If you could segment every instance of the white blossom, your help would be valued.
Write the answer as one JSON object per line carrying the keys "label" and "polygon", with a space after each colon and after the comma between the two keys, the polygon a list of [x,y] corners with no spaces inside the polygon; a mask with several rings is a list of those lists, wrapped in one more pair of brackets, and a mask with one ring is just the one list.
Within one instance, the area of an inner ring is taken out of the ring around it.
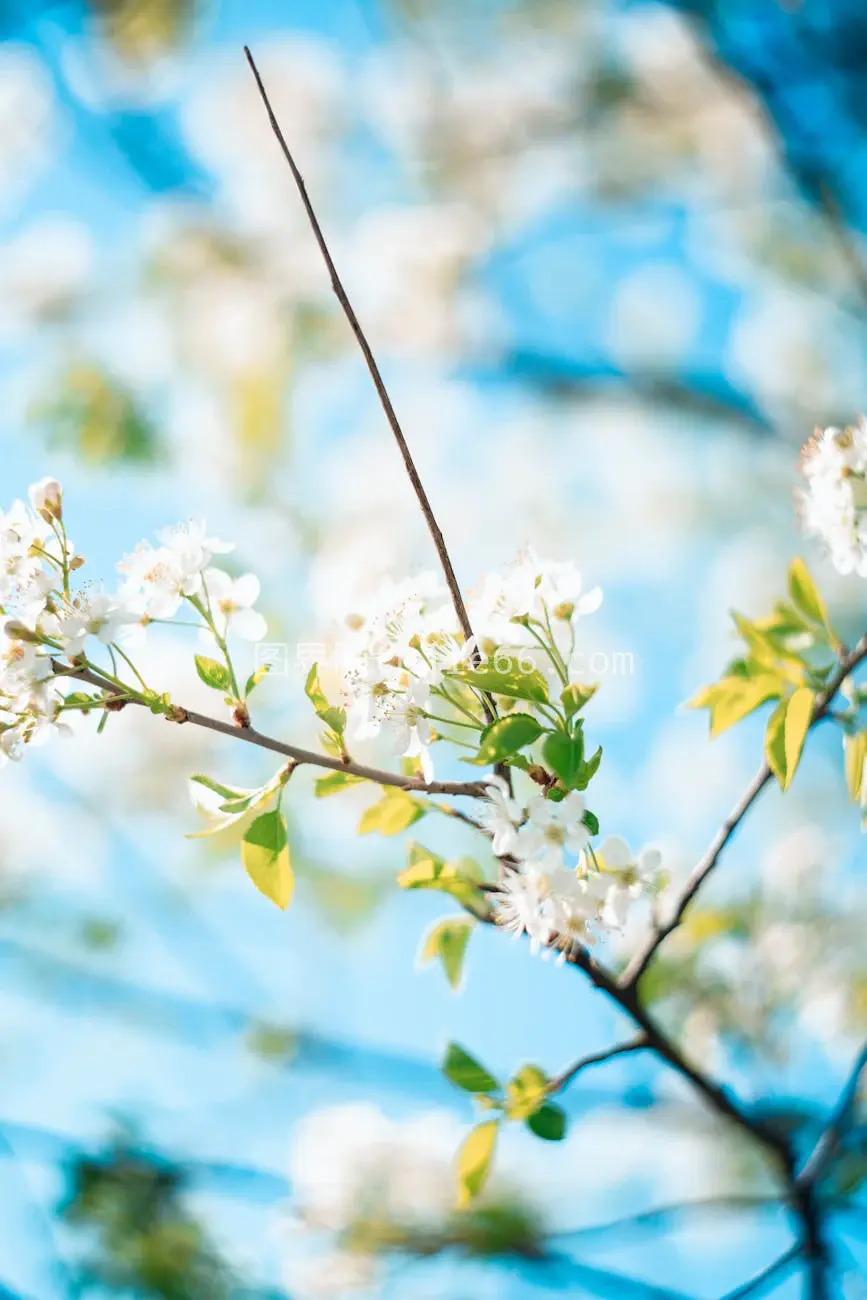
{"label": "white blossom", "polygon": [[806,532],[819,538],[824,544],[833,563],[840,573],[867,576],[867,424],[862,418],[856,425],[842,429],[832,427],[816,431],[803,448],[801,467],[806,486],[797,493],[802,523]]}
{"label": "white blossom", "polygon": [[192,519],[160,530],[157,535],[161,545],[157,547],[146,541],[141,542],[135,550],[121,560],[117,567],[125,576],[124,593],[142,596],[147,614],[154,619],[168,619],[175,614],[185,599],[199,595],[202,589],[203,575],[215,555],[226,553],[234,549],[234,545],[207,535],[205,522]]}
{"label": "white blossom", "polygon": [[602,604],[602,590],[597,587],[585,591],[581,573],[574,564],[549,561],[540,557],[529,545],[519,553],[515,561],[505,572],[487,575],[470,600],[470,616],[477,635],[500,643],[521,640],[521,629],[513,620],[527,617],[542,622],[551,617],[566,622],[593,612]]}
{"label": "white blossom", "polygon": [[59,609],[58,613],[43,620],[43,627],[53,639],[57,640],[67,657],[74,658],[83,653],[89,638],[94,637],[104,645],[110,645],[124,639],[131,626],[139,622],[139,616],[126,601],[116,595],[97,591],[88,593],[80,593]]}
{"label": "white blossom", "polygon": [[564,950],[571,941],[590,942],[589,925],[598,917],[598,902],[576,870],[559,863],[552,866],[534,864],[506,872],[495,896],[498,923],[518,937],[526,933],[530,941],[530,952],[537,953],[554,945]]}
{"label": "white blossom", "polygon": [[508,785],[503,777],[492,775],[484,778],[484,783],[488,790],[488,795],[481,803],[476,813],[475,818],[481,827],[491,836],[493,853],[498,857],[511,854],[516,846],[518,828],[523,816],[522,811],[515,800],[510,796]]}
{"label": "white blossom", "polygon": [[547,799],[541,795],[532,797],[527,804],[528,819],[518,831],[514,851],[516,857],[525,862],[532,862],[537,866],[551,870],[563,864],[564,853],[579,854],[589,842],[590,834],[583,820],[586,809],[584,795],[573,789],[559,802]]}
{"label": "white blossom", "polygon": [[210,567],[204,574],[204,585],[216,629],[220,636],[225,637],[230,631],[249,641],[259,641],[267,634],[267,624],[263,616],[252,608],[260,594],[260,582],[251,572],[233,580],[225,571]]}
{"label": "white blossom", "polygon": [[155,548],[148,542],[142,542],[133,552],[127,555],[118,563],[117,568],[126,578],[121,591],[126,597],[141,597],[144,612],[152,619],[169,619],[177,612],[185,598],[197,596],[202,586],[202,569],[199,557],[182,555],[166,547]]}
{"label": "white blossom", "polygon": [[597,874],[589,876],[590,886],[602,900],[601,920],[613,929],[622,929],[626,921],[629,908],[633,902],[648,894],[658,885],[662,856],[655,848],[644,848],[637,855],[633,854],[627,842],[617,835],[607,838],[593,854],[584,854],[585,869],[589,872],[595,867]]}

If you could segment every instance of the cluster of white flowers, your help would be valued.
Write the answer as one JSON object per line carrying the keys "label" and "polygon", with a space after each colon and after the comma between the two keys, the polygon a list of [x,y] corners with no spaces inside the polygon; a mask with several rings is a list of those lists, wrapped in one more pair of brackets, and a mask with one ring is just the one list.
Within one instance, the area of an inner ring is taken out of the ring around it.
{"label": "cluster of white flowers", "polygon": [[862,419],[853,426],[842,429],[832,427],[816,431],[802,450],[801,470],[806,486],[798,492],[798,498],[802,522],[806,532],[819,538],[827,548],[833,563],[840,573],[867,576],[867,423]]}
{"label": "cluster of white flowers", "polygon": [[460,631],[448,591],[438,575],[429,571],[399,584],[386,582],[368,606],[346,616],[349,658],[344,674],[344,691],[351,731],[357,738],[368,738],[386,730],[398,754],[421,758],[426,771],[431,771],[428,750],[433,734],[429,721],[433,695],[449,700],[445,674],[469,665],[477,649],[483,657],[503,647],[523,652],[515,658],[526,670],[540,670],[557,692],[562,689],[552,658],[540,649],[538,637],[521,620],[532,621],[553,644],[566,673],[575,647],[575,621],[599,608],[603,597],[599,587],[585,592],[579,570],[573,565],[541,560],[531,548],[524,549],[507,572],[488,575],[466,603],[475,638],[468,643]]}
{"label": "cluster of white flowers", "polygon": [[532,797],[523,809],[511,796],[503,778],[487,777],[489,795],[477,819],[491,835],[494,854],[511,859],[496,897],[498,922],[517,937],[527,933],[533,953],[557,947],[563,955],[571,942],[592,943],[594,926],[622,930],[631,904],[658,888],[661,861],[658,850],[645,848],[635,856],[621,837],[608,837],[597,850],[590,846],[590,832],[585,822],[586,804],[583,795],[574,790],[557,803],[540,795]]}
{"label": "cluster of white flowers", "polygon": [[208,536],[204,523],[192,520],[160,532],[158,547],[144,541],[117,565],[121,578],[117,591],[73,584],[85,561],[75,550],[66,533],[61,485],[50,477],[30,486],[28,505],[18,499],[0,517],[0,612],[7,618],[0,639],[0,762],[21,757],[27,745],[41,744],[54,731],[67,734],[69,727],[60,720],[66,708],[69,678],[56,672],[56,665],[90,662],[92,650],[108,649],[115,670],[114,650],[140,642],[148,623],[170,619],[187,600],[199,616],[204,634],[223,642],[230,631],[252,641],[261,638],[267,630],[263,617],[252,608],[259,594],[258,581],[251,573],[236,579],[212,565],[213,556],[231,551],[233,546]]}
{"label": "cluster of white flowers", "polygon": [[574,648],[571,633],[575,620],[596,611],[602,603],[603,594],[599,586],[585,591],[582,575],[574,563],[549,561],[539,557],[529,545],[519,553],[514,563],[504,572],[487,575],[471,599],[471,613],[474,629],[481,640],[492,640],[498,644],[529,645],[533,643],[532,636],[514,620],[532,619],[550,625],[559,649],[569,654]]}

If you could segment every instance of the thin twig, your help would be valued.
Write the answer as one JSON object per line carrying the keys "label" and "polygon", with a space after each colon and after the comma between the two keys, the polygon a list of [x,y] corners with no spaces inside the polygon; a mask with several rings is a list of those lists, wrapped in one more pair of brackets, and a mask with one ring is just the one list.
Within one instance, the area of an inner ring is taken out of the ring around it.
{"label": "thin twig", "polygon": [[586,1069],[595,1065],[605,1063],[617,1057],[643,1050],[649,1047],[648,1040],[643,1032],[629,1041],[599,1052],[581,1059],[553,1079],[548,1086],[551,1094],[564,1090],[581,1073]]}
{"label": "thin twig", "polygon": [[[482,782],[425,781],[363,764],[304,749],[263,734],[252,727],[240,727],[176,705],[168,720],[177,723],[188,723],[293,759],[297,765],[307,765],[344,773],[384,786],[395,787],[408,792],[452,796],[483,797],[488,793]],[[104,691],[116,691],[116,687],[90,668],[71,666],[52,660],[55,672],[60,675],[83,681]],[[131,696],[126,703],[147,708],[146,702]]]}
{"label": "thin twig", "polygon": [[[292,174],[309,222],[330,276],[333,290],[361,350],[382,407],[402,457],[404,465],[435,546],[461,629],[468,641],[473,639],[472,627],[442,532],[437,522],[373,352],[343,285],[301,175],[275,114],[260,74],[249,48],[245,46],[244,52],[254,77],[272,129]],[[473,654],[478,663],[477,647]]]}
{"label": "thin twig", "polygon": [[[564,953],[565,962],[583,972],[594,986],[618,1006],[635,1024],[646,1047],[684,1078],[716,1114],[730,1121],[756,1141],[764,1145],[779,1163],[789,1186],[794,1184],[794,1157],[785,1137],[761,1119],[751,1118],[725,1089],[688,1061],[675,1043],[660,1026],[640,1000],[638,989],[633,985],[623,987],[614,973],[597,961],[584,945],[572,944]],[[496,925],[496,917],[492,914],[479,919]]]}
{"label": "thin twig", "polygon": [[[763,762],[735,807],[716,833],[707,850],[693,871],[678,897],[672,915],[666,923],[656,926],[632,957],[621,977],[623,987],[632,987],[638,983],[665,939],[679,927],[685,914],[701,888],[718,863],[726,847],[747,814],[772,779],[773,774],[767,763]],[[841,653],[839,665],[825,689],[817,697],[810,726],[814,726],[826,716],[839,689],[849,675],[867,656],[867,635],[864,635],[851,652]]]}
{"label": "thin twig", "polygon": [[867,1066],[867,1042],[860,1050],[841,1095],[825,1129],[798,1176],[798,1184],[802,1186],[815,1186],[822,1177],[844,1137],[853,1110],[857,1102],[860,1083]]}
{"label": "thin twig", "polygon": [[548,1240],[568,1240],[600,1235],[625,1230],[651,1227],[658,1222],[681,1215],[717,1213],[721,1211],[744,1212],[774,1208],[779,1209],[783,1204],[780,1198],[743,1195],[730,1195],[666,1204],[614,1219],[569,1230],[558,1231],[549,1235]]}
{"label": "thin twig", "polygon": [[794,1245],[787,1251],[747,1282],[731,1291],[725,1293],[721,1300],[743,1300],[744,1297],[753,1296],[763,1290],[765,1284],[770,1282],[797,1260],[801,1252],[801,1245]]}

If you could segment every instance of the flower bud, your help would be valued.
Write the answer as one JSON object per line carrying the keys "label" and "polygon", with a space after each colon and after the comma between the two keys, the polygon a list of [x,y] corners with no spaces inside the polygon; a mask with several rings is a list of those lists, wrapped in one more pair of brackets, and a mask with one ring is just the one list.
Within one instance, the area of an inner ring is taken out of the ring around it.
{"label": "flower bud", "polygon": [[30,486],[29,495],[32,508],[46,521],[50,523],[54,520],[60,520],[62,516],[62,488],[58,481],[49,476]]}
{"label": "flower bud", "polygon": [[17,620],[13,620],[6,623],[4,629],[6,636],[13,640],[25,642],[32,644],[42,644],[42,638],[40,634],[29,628],[23,623]]}
{"label": "flower bud", "polygon": [[83,567],[86,562],[84,557],[80,555],[77,555],[72,558],[69,565],[70,571],[76,571]]}

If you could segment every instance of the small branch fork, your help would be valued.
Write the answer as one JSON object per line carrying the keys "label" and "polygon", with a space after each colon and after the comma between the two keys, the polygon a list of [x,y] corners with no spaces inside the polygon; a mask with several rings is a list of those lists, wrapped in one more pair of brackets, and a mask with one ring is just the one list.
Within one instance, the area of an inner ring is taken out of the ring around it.
{"label": "small branch fork", "polygon": [[[678,928],[684,916],[704,883],[716,867],[725,849],[749,811],[772,779],[772,772],[765,761],[758,770],[734,809],[718,830],[706,852],[691,874],[677,900],[669,921],[656,927],[635,953],[625,970],[620,981],[623,987],[632,987],[638,983],[666,938]],[[817,698],[811,723],[812,728],[827,715],[842,684],[855,668],[867,658],[867,634],[860,639],[853,650],[841,653],[839,665],[825,689]]]}

